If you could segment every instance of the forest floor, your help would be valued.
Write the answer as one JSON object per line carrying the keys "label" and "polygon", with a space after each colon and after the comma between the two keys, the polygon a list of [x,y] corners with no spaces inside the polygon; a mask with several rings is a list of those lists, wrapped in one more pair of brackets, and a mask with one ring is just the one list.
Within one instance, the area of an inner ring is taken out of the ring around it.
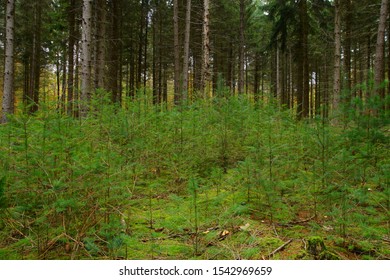
{"label": "forest floor", "polygon": [[42,110],[35,116],[17,115],[0,129],[0,259],[285,259],[390,259],[390,205],[389,118],[380,116],[373,118],[354,114],[335,125],[330,121],[319,118],[308,121],[297,121],[293,112],[264,105],[256,107],[245,99],[231,98],[196,103],[184,109],[155,108],[144,100],[127,104],[126,110],[106,105],[108,100],[94,100],[92,114],[86,119],[76,119],[64,116],[52,110]]}

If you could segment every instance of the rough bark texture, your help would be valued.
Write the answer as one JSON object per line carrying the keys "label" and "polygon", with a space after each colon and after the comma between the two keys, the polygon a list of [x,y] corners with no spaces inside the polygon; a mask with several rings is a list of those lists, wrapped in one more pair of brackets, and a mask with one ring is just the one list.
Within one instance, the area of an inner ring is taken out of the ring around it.
{"label": "rough bark texture", "polygon": [[81,66],[81,115],[86,116],[88,109],[90,99],[91,95],[91,66],[90,68],[91,60],[91,47],[92,17],[92,0],[83,0],[82,25],[82,43]]}
{"label": "rough bark texture", "polygon": [[3,123],[7,122],[7,114],[14,114],[14,86],[13,88],[14,80],[14,24],[15,4],[15,0],[8,0],[6,4],[6,17],[5,30],[6,33],[5,38],[5,48],[4,81],[3,93],[2,108],[2,113],[1,122]]}

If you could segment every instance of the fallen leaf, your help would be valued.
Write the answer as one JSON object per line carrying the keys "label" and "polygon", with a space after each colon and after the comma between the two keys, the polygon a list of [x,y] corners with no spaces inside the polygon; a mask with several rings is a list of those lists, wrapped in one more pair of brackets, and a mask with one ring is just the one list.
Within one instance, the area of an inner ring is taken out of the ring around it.
{"label": "fallen leaf", "polygon": [[241,229],[239,230],[246,231],[247,231],[250,226],[249,222],[248,224],[247,222],[245,225],[238,227]]}
{"label": "fallen leaf", "polygon": [[164,227],[160,228],[156,228],[155,231],[156,232],[162,232],[164,229]]}

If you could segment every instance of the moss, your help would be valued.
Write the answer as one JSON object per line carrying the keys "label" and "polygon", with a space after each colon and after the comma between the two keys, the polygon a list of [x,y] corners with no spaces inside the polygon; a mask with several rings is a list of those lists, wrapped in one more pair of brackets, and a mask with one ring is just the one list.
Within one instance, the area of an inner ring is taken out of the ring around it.
{"label": "moss", "polygon": [[260,238],[259,242],[259,246],[262,252],[267,254],[271,252],[275,249],[282,245],[284,242],[281,240],[277,238],[271,237],[263,237],[265,238]]}
{"label": "moss", "polygon": [[323,238],[319,236],[312,236],[307,239],[308,243],[308,245],[307,250],[310,255],[314,257],[314,259],[318,259],[321,253],[323,253],[326,249]]}
{"label": "moss", "polygon": [[307,239],[308,243],[307,251],[314,259],[319,260],[339,260],[340,258],[338,255],[330,251],[325,245],[324,239],[322,237],[318,236],[312,236]]}

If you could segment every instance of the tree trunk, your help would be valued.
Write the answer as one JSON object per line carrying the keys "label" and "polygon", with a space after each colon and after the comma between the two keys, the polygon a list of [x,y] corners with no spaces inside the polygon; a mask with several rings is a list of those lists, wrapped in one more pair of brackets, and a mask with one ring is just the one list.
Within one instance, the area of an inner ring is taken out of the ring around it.
{"label": "tree trunk", "polygon": [[300,33],[299,39],[297,53],[298,51],[298,77],[297,81],[298,83],[297,88],[298,92],[297,113],[298,118],[305,118],[309,116],[309,83],[308,60],[308,24],[307,5],[306,0],[300,0],[299,5],[300,30],[299,35]]}
{"label": "tree trunk", "polygon": [[88,111],[89,102],[91,97],[91,69],[90,65],[91,63],[91,47],[92,17],[92,0],[83,0],[82,25],[82,42],[81,65],[81,116],[85,117],[87,115]]}
{"label": "tree trunk", "polygon": [[179,13],[178,0],[174,0],[173,3],[173,8],[174,16],[173,14],[174,28],[174,103],[178,105],[180,98],[180,54],[179,33]]}
{"label": "tree trunk", "polygon": [[[346,13],[345,26],[345,44],[344,46],[345,50],[344,67],[346,83],[345,84],[346,90],[348,91],[347,94],[350,95],[350,91],[352,87],[351,76],[351,54],[352,32],[352,5],[351,0],[344,0],[346,1],[345,6]],[[348,97],[347,100],[350,100],[350,97]]]}
{"label": "tree trunk", "polygon": [[33,9],[32,42],[31,47],[32,47],[29,60],[29,75],[27,90],[27,104],[29,108],[29,113],[35,113],[38,109],[39,98],[40,78],[40,71],[41,37],[41,2],[34,2],[32,9]]}
{"label": "tree trunk", "polygon": [[106,0],[98,0],[97,4],[96,33],[96,49],[94,81],[94,88],[96,89],[105,87],[104,82],[104,74],[106,50],[106,11],[107,9],[106,4]]}
{"label": "tree trunk", "polygon": [[203,4],[204,4],[203,24],[202,41],[202,47],[203,51],[202,56],[202,64],[201,91],[203,98],[206,98],[208,94],[207,90],[209,81],[210,81],[210,54],[209,31],[209,0],[204,0]]}
{"label": "tree trunk", "polygon": [[191,0],[187,0],[186,12],[185,29],[184,49],[183,64],[183,84],[182,89],[183,93],[182,97],[184,101],[187,100],[188,96],[188,76],[189,52],[190,37],[191,17]]}
{"label": "tree trunk", "polygon": [[240,0],[240,33],[239,54],[239,71],[238,88],[238,92],[239,94],[244,92],[244,74],[245,68],[244,70],[245,50],[245,41],[244,43],[245,37],[245,0]]}
{"label": "tree trunk", "polygon": [[74,50],[76,41],[75,34],[76,33],[75,26],[75,18],[76,0],[70,0],[68,11],[68,22],[69,26],[68,43],[69,47],[68,52],[68,80],[67,111],[68,115],[73,115],[74,91]]}
{"label": "tree trunk", "polygon": [[8,114],[14,114],[14,30],[15,0],[8,0],[6,4],[6,8],[5,37],[5,49],[4,80],[3,93],[2,108],[2,112],[1,123],[6,123]]}
{"label": "tree trunk", "polygon": [[384,80],[384,56],[385,34],[386,24],[388,13],[388,0],[382,0],[380,12],[380,15],[377,36],[376,50],[375,54],[374,71],[375,94],[380,96],[384,99],[384,90],[381,86],[381,84]]}
{"label": "tree trunk", "polygon": [[335,0],[335,13],[334,36],[334,66],[333,89],[333,101],[332,99],[333,106],[333,110],[337,112],[340,101],[340,93],[341,87],[340,76],[341,68],[340,70],[341,58],[341,27],[340,4],[340,0]]}
{"label": "tree trunk", "polygon": [[108,89],[111,94],[111,99],[113,103],[120,103],[120,99],[119,84],[119,72],[121,67],[120,62],[120,53],[121,49],[120,44],[120,18],[121,14],[120,5],[120,1],[116,0],[110,1],[111,12],[110,16],[111,28],[110,56],[109,69],[109,74],[108,72],[109,80]]}

